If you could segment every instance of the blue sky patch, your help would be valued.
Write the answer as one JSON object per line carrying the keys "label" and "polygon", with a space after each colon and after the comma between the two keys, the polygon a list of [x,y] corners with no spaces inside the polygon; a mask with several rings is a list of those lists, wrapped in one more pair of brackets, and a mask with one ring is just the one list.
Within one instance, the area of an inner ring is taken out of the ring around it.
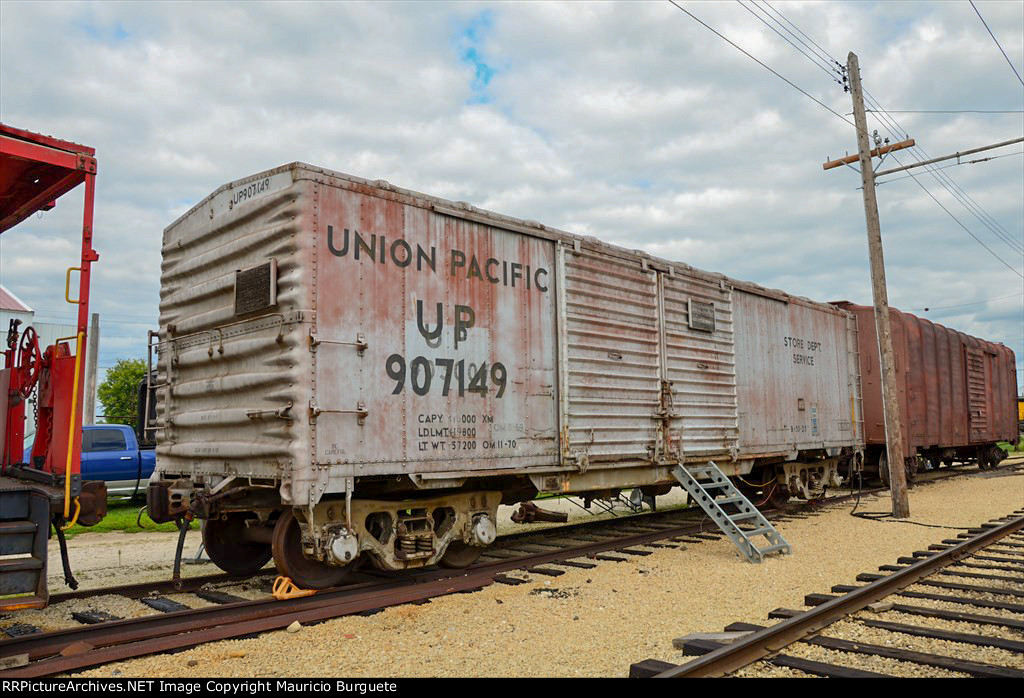
{"label": "blue sky patch", "polygon": [[94,40],[107,43],[119,43],[125,41],[131,37],[129,33],[120,22],[115,22],[111,25],[106,26],[102,26],[94,21],[90,18],[81,18],[73,21],[73,25]]}
{"label": "blue sky patch", "polygon": [[493,13],[489,10],[484,10],[475,15],[465,24],[458,28],[455,41],[459,52],[459,58],[461,62],[473,67],[474,75],[470,85],[472,96],[466,101],[470,104],[490,103],[493,99],[488,92],[488,87],[490,82],[497,70],[487,62],[482,49],[482,45],[493,26]]}

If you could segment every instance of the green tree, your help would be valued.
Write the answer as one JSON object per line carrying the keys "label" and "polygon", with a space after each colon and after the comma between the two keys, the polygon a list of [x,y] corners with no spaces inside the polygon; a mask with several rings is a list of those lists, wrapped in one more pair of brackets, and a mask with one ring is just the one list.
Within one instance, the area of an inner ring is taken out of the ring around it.
{"label": "green tree", "polygon": [[146,363],[140,359],[119,359],[113,367],[107,371],[105,378],[97,390],[99,400],[104,410],[105,422],[111,424],[124,424],[136,427],[138,419],[137,396],[138,385],[145,375]]}

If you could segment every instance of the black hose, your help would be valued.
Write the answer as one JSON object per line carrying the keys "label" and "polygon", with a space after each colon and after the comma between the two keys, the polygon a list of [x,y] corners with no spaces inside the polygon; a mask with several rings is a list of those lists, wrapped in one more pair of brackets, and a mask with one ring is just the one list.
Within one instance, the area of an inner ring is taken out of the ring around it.
{"label": "black hose", "polygon": [[66,539],[63,531],[59,523],[55,522],[53,526],[59,543],[64,576],[65,582],[70,589],[76,590],[79,585],[72,572],[69,559]]}
{"label": "black hose", "polygon": [[179,529],[179,534],[177,542],[173,572],[172,581],[173,586],[179,591],[182,587],[182,581],[180,575],[182,556],[186,533],[190,527],[191,517],[189,513],[185,517],[177,519],[175,522]]}

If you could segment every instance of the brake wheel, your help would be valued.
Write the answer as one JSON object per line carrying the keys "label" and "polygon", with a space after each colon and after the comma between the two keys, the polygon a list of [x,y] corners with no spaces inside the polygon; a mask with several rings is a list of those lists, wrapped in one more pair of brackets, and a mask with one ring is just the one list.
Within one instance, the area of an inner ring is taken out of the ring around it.
{"label": "brake wheel", "polygon": [[35,386],[42,368],[43,362],[42,352],[40,351],[38,335],[33,327],[28,327],[22,334],[18,344],[18,358],[16,364],[21,375],[19,393],[22,398],[28,398]]}

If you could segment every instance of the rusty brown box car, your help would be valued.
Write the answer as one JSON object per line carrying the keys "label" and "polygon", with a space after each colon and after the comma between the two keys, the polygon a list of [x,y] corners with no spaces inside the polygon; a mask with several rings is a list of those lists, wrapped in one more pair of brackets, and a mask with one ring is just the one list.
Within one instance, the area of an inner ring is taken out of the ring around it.
{"label": "rusty brown box car", "polygon": [[224,570],[251,573],[273,555],[280,570],[307,587],[335,583],[361,559],[386,569],[469,564],[494,537],[497,506],[548,492],[605,496],[631,486],[655,496],[676,483],[670,472],[677,463],[715,461],[751,492],[771,497],[812,496],[837,479],[839,462],[855,457],[861,444],[856,325],[847,311],[543,226],[297,162],[222,186],[164,231],[157,388],[158,471],[150,489],[151,511],[166,519],[187,510],[205,519],[206,550]]}
{"label": "rusty brown box car", "polygon": [[[1008,347],[980,339],[895,309],[890,310],[898,394],[901,413],[902,435],[907,472],[911,477],[926,459],[935,467],[956,461],[977,462],[982,468],[996,465],[1007,454],[995,444],[1001,441],[1016,443],[1018,436],[1015,410],[1017,389],[1014,352]],[[872,307],[856,305],[845,301],[836,304],[853,312],[858,319],[862,384],[864,396],[864,429],[866,444],[866,468],[887,476],[887,466],[879,468],[879,463],[885,464],[885,434],[877,338]]]}

